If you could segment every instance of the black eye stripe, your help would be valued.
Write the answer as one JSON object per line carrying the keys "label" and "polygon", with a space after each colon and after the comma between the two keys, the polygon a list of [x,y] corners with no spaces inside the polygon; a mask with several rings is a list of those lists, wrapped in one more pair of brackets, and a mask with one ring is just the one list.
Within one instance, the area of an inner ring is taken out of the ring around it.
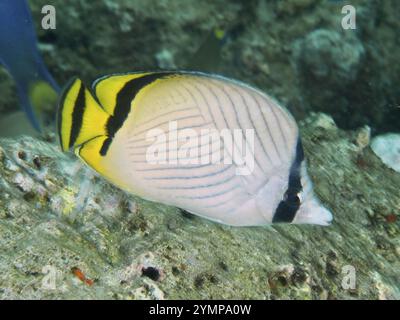
{"label": "black eye stripe", "polygon": [[288,188],[285,194],[284,200],[280,202],[274,214],[272,221],[274,223],[288,223],[292,222],[301,204],[298,195],[302,190],[300,169],[302,163],[304,159],[304,153],[301,142],[300,137],[297,143],[295,160],[294,160],[289,173],[288,184]]}
{"label": "black eye stripe", "polygon": [[300,199],[298,195],[299,194],[288,194],[286,198],[286,200],[289,204],[293,206],[294,205],[299,205],[300,203]]}

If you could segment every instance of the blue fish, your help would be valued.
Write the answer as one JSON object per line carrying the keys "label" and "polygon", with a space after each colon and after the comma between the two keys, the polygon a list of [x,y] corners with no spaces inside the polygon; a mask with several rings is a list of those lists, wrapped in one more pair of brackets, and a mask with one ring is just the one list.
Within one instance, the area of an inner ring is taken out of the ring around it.
{"label": "blue fish", "polygon": [[57,99],[60,89],[48,71],[39,52],[37,44],[37,39],[30,10],[26,0],[0,0],[0,62],[8,71],[15,81],[20,102],[22,108],[25,112],[34,128],[41,132],[42,120],[42,112],[53,112],[56,104]]}

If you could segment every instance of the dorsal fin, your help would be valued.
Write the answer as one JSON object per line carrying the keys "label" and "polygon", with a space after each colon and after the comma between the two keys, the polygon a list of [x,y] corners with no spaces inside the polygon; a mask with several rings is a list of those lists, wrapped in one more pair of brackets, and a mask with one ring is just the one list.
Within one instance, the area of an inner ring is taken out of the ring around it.
{"label": "dorsal fin", "polygon": [[107,113],[114,115],[114,111],[116,106],[118,93],[122,90],[126,83],[132,80],[151,74],[151,72],[137,72],[139,73],[119,74],[115,74],[102,77],[94,81],[92,85],[92,89],[97,99]]}

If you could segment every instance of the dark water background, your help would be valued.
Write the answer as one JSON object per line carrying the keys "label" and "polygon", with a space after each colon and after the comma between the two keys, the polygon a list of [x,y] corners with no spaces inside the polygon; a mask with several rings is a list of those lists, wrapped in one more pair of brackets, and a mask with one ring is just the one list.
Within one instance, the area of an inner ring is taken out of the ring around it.
{"label": "dark water background", "polygon": [[[62,87],[70,77],[78,75],[89,82],[102,74],[162,68],[173,69],[196,69],[220,73],[252,84],[274,96],[291,110],[297,119],[301,119],[312,111],[322,111],[332,115],[341,128],[352,128],[369,125],[373,133],[399,131],[400,106],[400,67],[399,20],[400,4],[394,0],[374,1],[351,1],[356,13],[356,29],[343,29],[342,25],[344,1],[274,1],[270,0],[248,1],[91,1],[60,1],[30,0],[41,49],[50,71]],[[17,109],[17,105],[12,80],[2,71],[0,77],[0,112],[7,113]],[[52,4],[56,9],[56,30],[43,30],[41,26],[42,14],[41,9],[44,4]],[[220,29],[226,33],[225,38],[216,45],[212,41],[213,32]]]}

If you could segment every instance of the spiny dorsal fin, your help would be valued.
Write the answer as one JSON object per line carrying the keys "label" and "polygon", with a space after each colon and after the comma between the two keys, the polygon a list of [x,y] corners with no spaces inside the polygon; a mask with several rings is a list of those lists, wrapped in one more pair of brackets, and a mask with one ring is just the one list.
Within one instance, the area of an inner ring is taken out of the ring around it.
{"label": "spiny dorsal fin", "polygon": [[98,79],[93,82],[92,87],[94,93],[99,102],[107,113],[114,115],[115,108],[117,103],[117,97],[119,92],[123,89],[126,84],[132,80],[140,78],[152,73],[150,72],[138,72],[140,73],[119,74],[109,75]]}

